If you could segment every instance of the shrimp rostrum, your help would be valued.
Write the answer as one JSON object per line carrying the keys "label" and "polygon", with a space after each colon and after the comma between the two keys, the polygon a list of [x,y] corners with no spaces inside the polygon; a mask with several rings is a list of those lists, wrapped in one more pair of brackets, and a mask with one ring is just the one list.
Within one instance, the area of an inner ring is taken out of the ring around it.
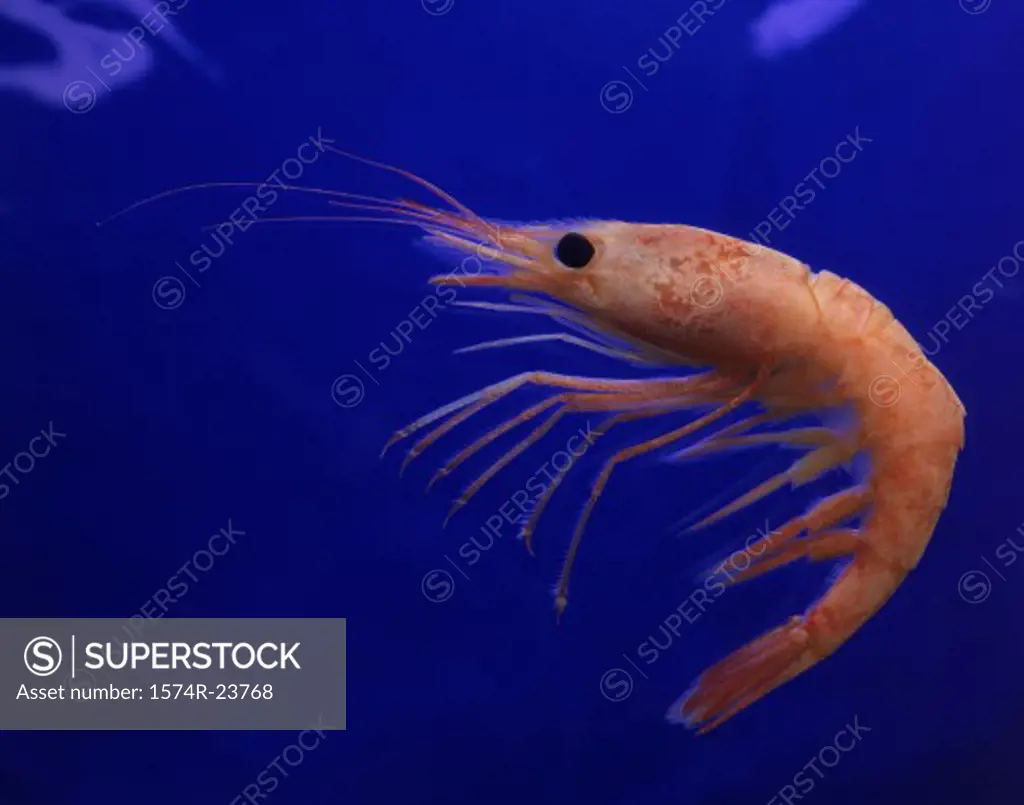
{"label": "shrimp rostrum", "polygon": [[[859,456],[867,469],[854,485],[821,500],[750,547],[751,565],[730,579],[735,584],[801,559],[845,562],[832,584],[807,610],[757,638],[705,671],[668,711],[669,719],[707,732],[836,651],[883,605],[922,556],[948,498],[955,463],[964,441],[964,408],[949,383],[885,306],[859,286],[828,271],[817,271],[778,251],[696,227],[604,221],[518,225],[485,220],[438,187],[406,171],[351,155],[329,146],[328,150],[400,175],[431,191],[443,203],[438,206],[313,188],[285,187],[329,197],[332,204],[359,210],[357,214],[315,217],[327,221],[378,221],[418,226],[432,242],[486,260],[486,271],[433,277],[433,283],[511,291],[508,302],[455,302],[496,312],[545,314],[562,327],[556,332],[484,342],[472,350],[554,339],[625,361],[673,370],[657,378],[621,379],[531,371],[502,380],[434,410],[397,432],[385,448],[415,434],[405,464],[490,404],[528,385],[550,389],[550,396],[484,433],[438,469],[432,483],[515,427],[533,425],[526,435],[462,492],[452,512],[570,413],[607,413],[595,435],[630,421],[693,410],[691,421],[607,456],[576,523],[554,595],[559,617],[568,604],[570,574],[586,525],[614,470],[628,460],[666,447],[696,458],[722,451],[775,444],[804,451],[791,467],[754,487],[696,525],[708,525],[784,487],[805,484]],[[522,536],[529,550],[539,517],[570,466],[554,476],[526,518]],[[843,426],[785,427],[786,420],[836,409],[844,410]]]}
{"label": "shrimp rostrum", "polygon": [[[766,480],[697,524],[708,525],[785,486],[804,484],[862,455],[868,468],[855,485],[821,500],[762,539],[751,565],[731,579],[738,583],[800,559],[846,561],[831,587],[811,606],[706,670],[668,712],[669,719],[707,732],[833,653],[881,608],[920,559],[948,498],[955,462],[964,442],[964,408],[950,385],[887,307],[853,282],[826,271],[818,272],[780,252],[692,226],[591,221],[562,225],[507,225],[485,220],[422,179],[405,174],[441,195],[455,209],[443,210],[411,202],[392,202],[386,212],[423,228],[434,241],[488,259],[490,271],[472,276],[437,276],[431,282],[504,289],[515,293],[510,303],[466,303],[497,311],[543,312],[590,338],[558,333],[489,342],[478,347],[503,346],[546,338],[562,340],[629,360],[670,367],[697,367],[697,372],[646,379],[597,378],[533,371],[503,380],[431,412],[396,433],[389,444],[419,433],[406,462],[485,407],[526,385],[550,388],[551,396],[477,438],[437,472],[437,479],[512,428],[536,421],[535,428],[463,492],[454,505],[458,509],[491,477],[545,434],[561,417],[574,412],[607,412],[598,436],[620,423],[692,409],[705,412],[683,425],[608,456],[574,529],[554,600],[559,615],[567,608],[570,574],[585,526],[613,471],[627,460],[669,446],[693,456],[766,444],[784,445],[805,451],[790,468]],[[842,427],[771,428],[772,424],[837,407],[849,412]],[[528,548],[540,513],[562,476],[556,476],[530,513],[522,533]],[[730,424],[715,423],[741,408],[755,409],[747,417],[738,412]]]}

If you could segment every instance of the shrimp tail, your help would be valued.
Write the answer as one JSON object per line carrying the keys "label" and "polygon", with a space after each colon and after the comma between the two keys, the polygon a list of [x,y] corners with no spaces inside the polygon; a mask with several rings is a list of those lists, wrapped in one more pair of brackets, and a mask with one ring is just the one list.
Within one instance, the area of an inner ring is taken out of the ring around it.
{"label": "shrimp tail", "polygon": [[807,622],[798,615],[785,624],[764,634],[705,671],[682,697],[673,704],[666,716],[671,723],[683,724],[703,734],[713,729],[818,662],[821,657],[814,649]]}
{"label": "shrimp tail", "polygon": [[[665,715],[670,722],[683,724],[703,734],[719,726],[754,703],[832,654],[856,632],[888,599],[906,575],[907,569],[876,551],[871,545],[860,541],[860,547],[854,548],[855,531],[834,530],[795,543],[806,547],[805,558],[818,559],[853,555],[827,592],[802,615],[792,617],[788,622],[762,635],[708,669]],[[784,553],[792,554],[792,544]]]}

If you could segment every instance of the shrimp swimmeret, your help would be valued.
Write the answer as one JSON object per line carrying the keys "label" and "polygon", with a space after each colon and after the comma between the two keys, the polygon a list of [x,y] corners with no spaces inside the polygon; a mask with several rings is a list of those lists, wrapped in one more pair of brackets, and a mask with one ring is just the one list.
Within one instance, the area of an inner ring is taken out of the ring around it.
{"label": "shrimp swimmeret", "polygon": [[[433,284],[504,288],[525,301],[464,303],[493,311],[543,313],[593,336],[593,342],[561,332],[548,336],[635,362],[657,365],[711,367],[694,374],[643,379],[597,378],[533,371],[503,380],[439,408],[397,432],[385,447],[433,425],[409,450],[406,462],[488,405],[529,384],[556,392],[475,440],[436,473],[439,478],[514,427],[548,413],[545,419],[460,494],[456,509],[568,413],[599,412],[612,415],[595,431],[599,436],[618,424],[695,408],[712,409],[683,426],[614,453],[606,460],[577,523],[555,592],[555,607],[560,616],[567,606],[570,574],[585,526],[614,469],[628,459],[683,441],[750,402],[760,410],[717,430],[681,452],[692,456],[771,443],[806,450],[802,459],[696,524],[708,525],[785,486],[803,484],[864,454],[870,468],[858,484],[824,499],[759,541],[749,568],[731,577],[734,584],[798,560],[848,560],[830,588],[806,612],[757,638],[704,672],[668,712],[668,720],[709,731],[831,654],[884,605],[923,553],[948,498],[955,462],[964,442],[964,409],[953,389],[887,308],[859,286],[828,271],[815,272],[786,254],[692,226],[589,221],[572,224],[506,225],[484,219],[429,182],[397,168],[356,157],[361,161],[399,174],[432,191],[452,209],[311,188],[290,188],[334,197],[332,203],[362,210],[358,216],[318,216],[316,220],[370,220],[409,224],[425,231],[430,240],[489,261],[489,274],[434,276]],[[760,426],[841,407],[854,413],[844,428],[805,427],[766,431]],[[524,541],[529,549],[537,520],[571,464],[546,487],[523,528]],[[535,335],[478,344],[478,348],[537,341]],[[892,375],[894,362],[905,380],[898,389]]]}

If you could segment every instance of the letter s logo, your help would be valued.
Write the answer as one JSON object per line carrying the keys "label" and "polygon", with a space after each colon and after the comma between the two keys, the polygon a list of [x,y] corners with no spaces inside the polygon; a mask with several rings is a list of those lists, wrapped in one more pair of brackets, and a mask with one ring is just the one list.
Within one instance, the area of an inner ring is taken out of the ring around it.
{"label": "letter s logo", "polygon": [[183,283],[175,277],[162,277],[155,282],[152,291],[152,297],[155,304],[160,308],[166,310],[172,310],[178,308],[185,300],[185,289]]}
{"label": "letter s logo", "polygon": [[60,647],[55,640],[49,637],[41,636],[33,639],[27,644],[24,654],[24,660],[27,668],[32,674],[42,677],[51,675],[59,669],[62,659],[62,653]]}

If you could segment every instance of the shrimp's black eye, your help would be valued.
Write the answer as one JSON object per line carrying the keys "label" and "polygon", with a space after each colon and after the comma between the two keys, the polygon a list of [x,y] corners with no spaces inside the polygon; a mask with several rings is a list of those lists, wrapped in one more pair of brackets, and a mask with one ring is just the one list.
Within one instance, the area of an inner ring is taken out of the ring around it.
{"label": "shrimp's black eye", "polygon": [[595,254],[595,249],[592,243],[584,236],[575,232],[568,232],[558,242],[555,249],[555,255],[559,262],[570,268],[579,269],[584,268],[591,260]]}

